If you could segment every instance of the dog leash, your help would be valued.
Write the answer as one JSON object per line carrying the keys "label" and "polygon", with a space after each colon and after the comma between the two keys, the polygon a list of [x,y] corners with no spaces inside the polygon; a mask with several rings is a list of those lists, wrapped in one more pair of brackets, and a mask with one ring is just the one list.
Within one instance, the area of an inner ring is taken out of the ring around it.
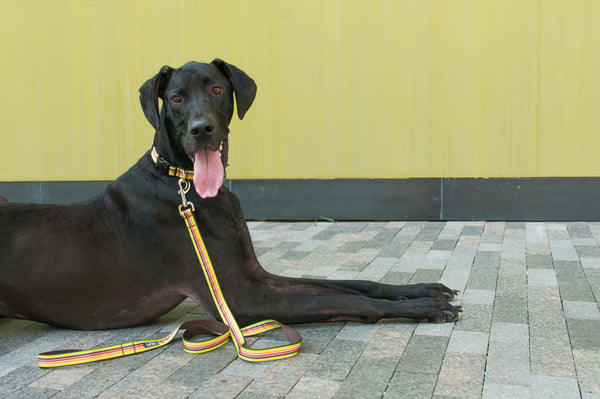
{"label": "dog leash", "polygon": [[[169,167],[169,175],[180,177],[179,184],[182,203],[179,207],[179,212],[185,222],[197,256],[201,265],[213,299],[224,323],[212,320],[193,320],[182,323],[172,332],[162,339],[137,341],[100,348],[87,350],[71,349],[45,352],[38,355],[38,366],[44,368],[57,367],[87,363],[141,353],[164,346],[171,342],[180,330],[185,330],[182,337],[184,351],[190,353],[203,353],[218,348],[227,342],[231,336],[238,355],[241,359],[252,362],[268,361],[291,357],[298,353],[301,343],[301,336],[295,329],[273,320],[265,320],[246,327],[240,328],[228,306],[220,287],[211,261],[205,246],[194,216],[194,204],[186,200],[186,193],[190,190],[189,172],[179,168]],[[281,328],[290,344],[264,349],[253,349],[246,346],[245,338],[278,328]],[[216,336],[213,338],[201,341],[191,341],[200,334]],[[159,157],[158,152],[153,147],[151,156],[156,164]]]}
{"label": "dog leash", "polygon": [[[190,183],[184,179],[179,180],[182,203],[178,209],[186,224],[198,258],[201,264],[213,298],[222,319],[229,328],[239,357],[248,361],[263,361],[280,359],[290,357],[298,353],[301,342],[301,338],[298,332],[290,327],[272,320],[267,320],[242,329],[240,329],[224,298],[209,256],[196,223],[193,213],[194,207],[192,203],[187,201],[185,195],[190,187]],[[245,336],[254,335],[259,332],[254,333],[255,328],[266,328],[270,329],[281,328],[289,341],[288,345],[264,349],[252,349],[245,346]],[[250,329],[251,334],[243,331]]]}

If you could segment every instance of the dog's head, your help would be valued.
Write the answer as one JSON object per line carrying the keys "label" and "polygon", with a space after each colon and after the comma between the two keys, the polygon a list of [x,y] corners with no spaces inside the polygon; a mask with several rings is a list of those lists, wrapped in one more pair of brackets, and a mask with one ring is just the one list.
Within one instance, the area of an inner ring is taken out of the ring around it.
{"label": "dog's head", "polygon": [[[219,59],[215,59],[210,64],[190,62],[179,68],[163,67],[158,74],[144,83],[140,89],[140,101],[146,117],[156,130],[155,143],[160,153],[173,165],[188,169],[193,166],[196,190],[203,198],[216,196],[224,177],[224,169],[227,163],[227,135],[234,108],[233,101],[235,95],[238,117],[242,119],[254,100],[256,92],[256,86],[253,80],[241,70]],[[159,113],[158,99],[162,99],[162,107]]]}

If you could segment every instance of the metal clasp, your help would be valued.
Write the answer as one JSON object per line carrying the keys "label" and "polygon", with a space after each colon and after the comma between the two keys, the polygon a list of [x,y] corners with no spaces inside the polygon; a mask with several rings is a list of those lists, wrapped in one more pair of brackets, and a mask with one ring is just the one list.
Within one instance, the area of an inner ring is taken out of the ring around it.
{"label": "metal clasp", "polygon": [[184,209],[189,207],[192,211],[196,211],[192,202],[187,201],[186,196],[191,186],[188,180],[184,179],[179,179],[178,183],[180,188],[178,192],[180,195],[182,200],[182,204],[180,205],[179,206],[179,212],[182,213]]}

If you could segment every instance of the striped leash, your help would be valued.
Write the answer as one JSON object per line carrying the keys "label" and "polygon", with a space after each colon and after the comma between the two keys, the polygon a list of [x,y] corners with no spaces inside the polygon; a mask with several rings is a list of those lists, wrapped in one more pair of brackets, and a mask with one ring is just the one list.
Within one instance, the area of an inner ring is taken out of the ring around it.
{"label": "striped leash", "polygon": [[[239,327],[225,300],[224,296],[220,288],[216,275],[193,214],[194,210],[193,203],[187,201],[185,194],[189,191],[190,183],[184,178],[180,178],[179,183],[182,203],[179,207],[179,212],[185,222],[214,301],[224,323],[212,320],[195,320],[182,323],[172,332],[162,339],[137,341],[106,347],[88,350],[69,349],[42,353],[38,355],[38,366],[44,368],[56,367],[80,364],[126,356],[144,352],[164,346],[171,342],[180,330],[185,330],[182,337],[185,352],[192,353],[203,353],[218,348],[227,342],[231,335],[239,357],[245,361],[258,362],[287,358],[298,354],[301,342],[301,337],[295,329],[272,320],[265,320],[243,328]],[[280,327],[289,341],[288,345],[263,349],[253,349],[246,347],[245,337],[256,335]],[[210,339],[199,341],[191,339],[201,334],[216,336]]]}

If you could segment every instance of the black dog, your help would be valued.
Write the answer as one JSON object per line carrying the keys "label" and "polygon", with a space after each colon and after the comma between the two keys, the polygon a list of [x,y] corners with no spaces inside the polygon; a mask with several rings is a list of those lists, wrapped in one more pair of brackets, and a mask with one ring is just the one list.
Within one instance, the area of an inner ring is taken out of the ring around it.
{"label": "black dog", "polygon": [[[195,216],[229,306],[241,325],[272,318],[284,323],[300,323],[330,321],[352,321],[373,322],[383,318],[408,318],[422,321],[443,322],[456,320],[460,308],[446,302],[456,293],[440,283],[396,286],[364,281],[337,281],[287,278],[268,273],[260,265],[254,253],[249,233],[237,197],[222,185],[227,158],[229,123],[233,115],[235,94],[238,116],[242,118],[254,100],[256,89],[254,81],[237,68],[218,59],[209,64],[191,62],[178,69],[164,67],[140,88],[142,109],[156,131],[154,145],[159,155],[153,158],[150,150],[129,170],[108,186],[104,193],[88,201],[65,206],[1,203],[0,212],[0,316],[29,319],[74,329],[105,329],[132,326],[148,322],[172,309],[187,297],[194,298],[212,318],[219,317],[184,223],[179,214],[178,179],[166,173],[171,166],[192,171],[196,194],[192,189],[187,198],[195,204]],[[159,114],[158,98],[162,98],[162,108]]]}

